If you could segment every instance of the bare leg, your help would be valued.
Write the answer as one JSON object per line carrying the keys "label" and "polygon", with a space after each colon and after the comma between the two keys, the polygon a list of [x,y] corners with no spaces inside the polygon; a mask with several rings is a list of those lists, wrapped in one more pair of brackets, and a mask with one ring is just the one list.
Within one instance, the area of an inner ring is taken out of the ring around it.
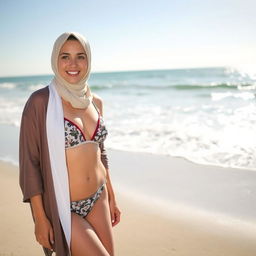
{"label": "bare leg", "polygon": [[100,197],[96,202],[91,211],[85,218],[93,227],[100,240],[108,252],[110,256],[114,256],[114,247],[111,218],[108,201],[108,199],[107,188],[105,184],[105,187]]}
{"label": "bare leg", "polygon": [[94,228],[89,224],[87,220],[84,219],[80,216],[74,213],[71,213],[71,221],[72,225],[71,238],[71,250],[72,256],[109,256],[109,254],[105,248],[95,232]]}

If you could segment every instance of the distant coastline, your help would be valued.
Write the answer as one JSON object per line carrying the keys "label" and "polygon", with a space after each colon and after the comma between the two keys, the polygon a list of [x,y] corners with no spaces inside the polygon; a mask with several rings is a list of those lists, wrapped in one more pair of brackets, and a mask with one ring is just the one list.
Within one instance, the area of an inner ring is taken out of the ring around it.
{"label": "distant coastline", "polygon": [[[155,68],[149,69],[143,69],[131,70],[133,69],[127,70],[115,70],[97,71],[92,71],[91,74],[97,74],[116,73],[120,73],[139,72],[147,72],[158,71],[183,70],[194,70],[199,69],[226,68],[231,68],[235,69],[235,67],[227,66],[205,66],[199,67],[199,66],[197,67],[187,67],[169,68],[161,68],[153,69]],[[41,77],[52,76],[54,75],[49,73],[49,74],[44,73],[42,74],[34,74],[28,75],[30,74],[12,75],[0,75],[0,79],[3,78],[15,78],[34,77]]]}

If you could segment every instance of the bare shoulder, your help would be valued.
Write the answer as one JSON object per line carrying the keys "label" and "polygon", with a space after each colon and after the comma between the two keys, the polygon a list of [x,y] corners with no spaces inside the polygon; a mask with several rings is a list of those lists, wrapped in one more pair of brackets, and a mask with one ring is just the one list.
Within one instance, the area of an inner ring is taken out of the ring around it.
{"label": "bare shoulder", "polygon": [[103,116],[103,102],[102,98],[98,95],[94,93],[93,94],[93,100],[96,105],[97,106],[99,110],[101,115]]}

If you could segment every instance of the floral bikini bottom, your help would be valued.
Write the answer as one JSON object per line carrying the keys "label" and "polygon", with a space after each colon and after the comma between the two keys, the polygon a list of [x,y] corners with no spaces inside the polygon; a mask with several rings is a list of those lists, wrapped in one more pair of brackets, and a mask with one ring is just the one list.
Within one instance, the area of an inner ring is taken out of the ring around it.
{"label": "floral bikini bottom", "polygon": [[81,200],[75,201],[71,201],[70,206],[71,212],[73,212],[83,217],[87,216],[92,209],[95,203],[99,198],[104,189],[105,182],[104,182],[93,195],[87,198]]}

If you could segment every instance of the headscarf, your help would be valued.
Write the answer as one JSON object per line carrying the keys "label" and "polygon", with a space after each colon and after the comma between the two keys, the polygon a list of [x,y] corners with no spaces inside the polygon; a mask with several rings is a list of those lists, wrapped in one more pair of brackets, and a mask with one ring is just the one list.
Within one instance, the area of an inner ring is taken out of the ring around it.
{"label": "headscarf", "polygon": [[[53,48],[52,52],[51,61],[52,69],[55,75],[54,79],[55,86],[58,93],[63,99],[69,102],[75,108],[83,109],[87,108],[90,103],[92,99],[92,95],[89,87],[87,81],[89,78],[91,67],[91,55],[90,46],[87,40],[80,34],[76,32],[65,32],[58,37],[55,42]],[[87,71],[83,78],[76,84],[71,84],[66,81],[59,73],[58,68],[58,59],[60,51],[63,45],[72,34],[81,44],[85,51],[87,58]]]}

